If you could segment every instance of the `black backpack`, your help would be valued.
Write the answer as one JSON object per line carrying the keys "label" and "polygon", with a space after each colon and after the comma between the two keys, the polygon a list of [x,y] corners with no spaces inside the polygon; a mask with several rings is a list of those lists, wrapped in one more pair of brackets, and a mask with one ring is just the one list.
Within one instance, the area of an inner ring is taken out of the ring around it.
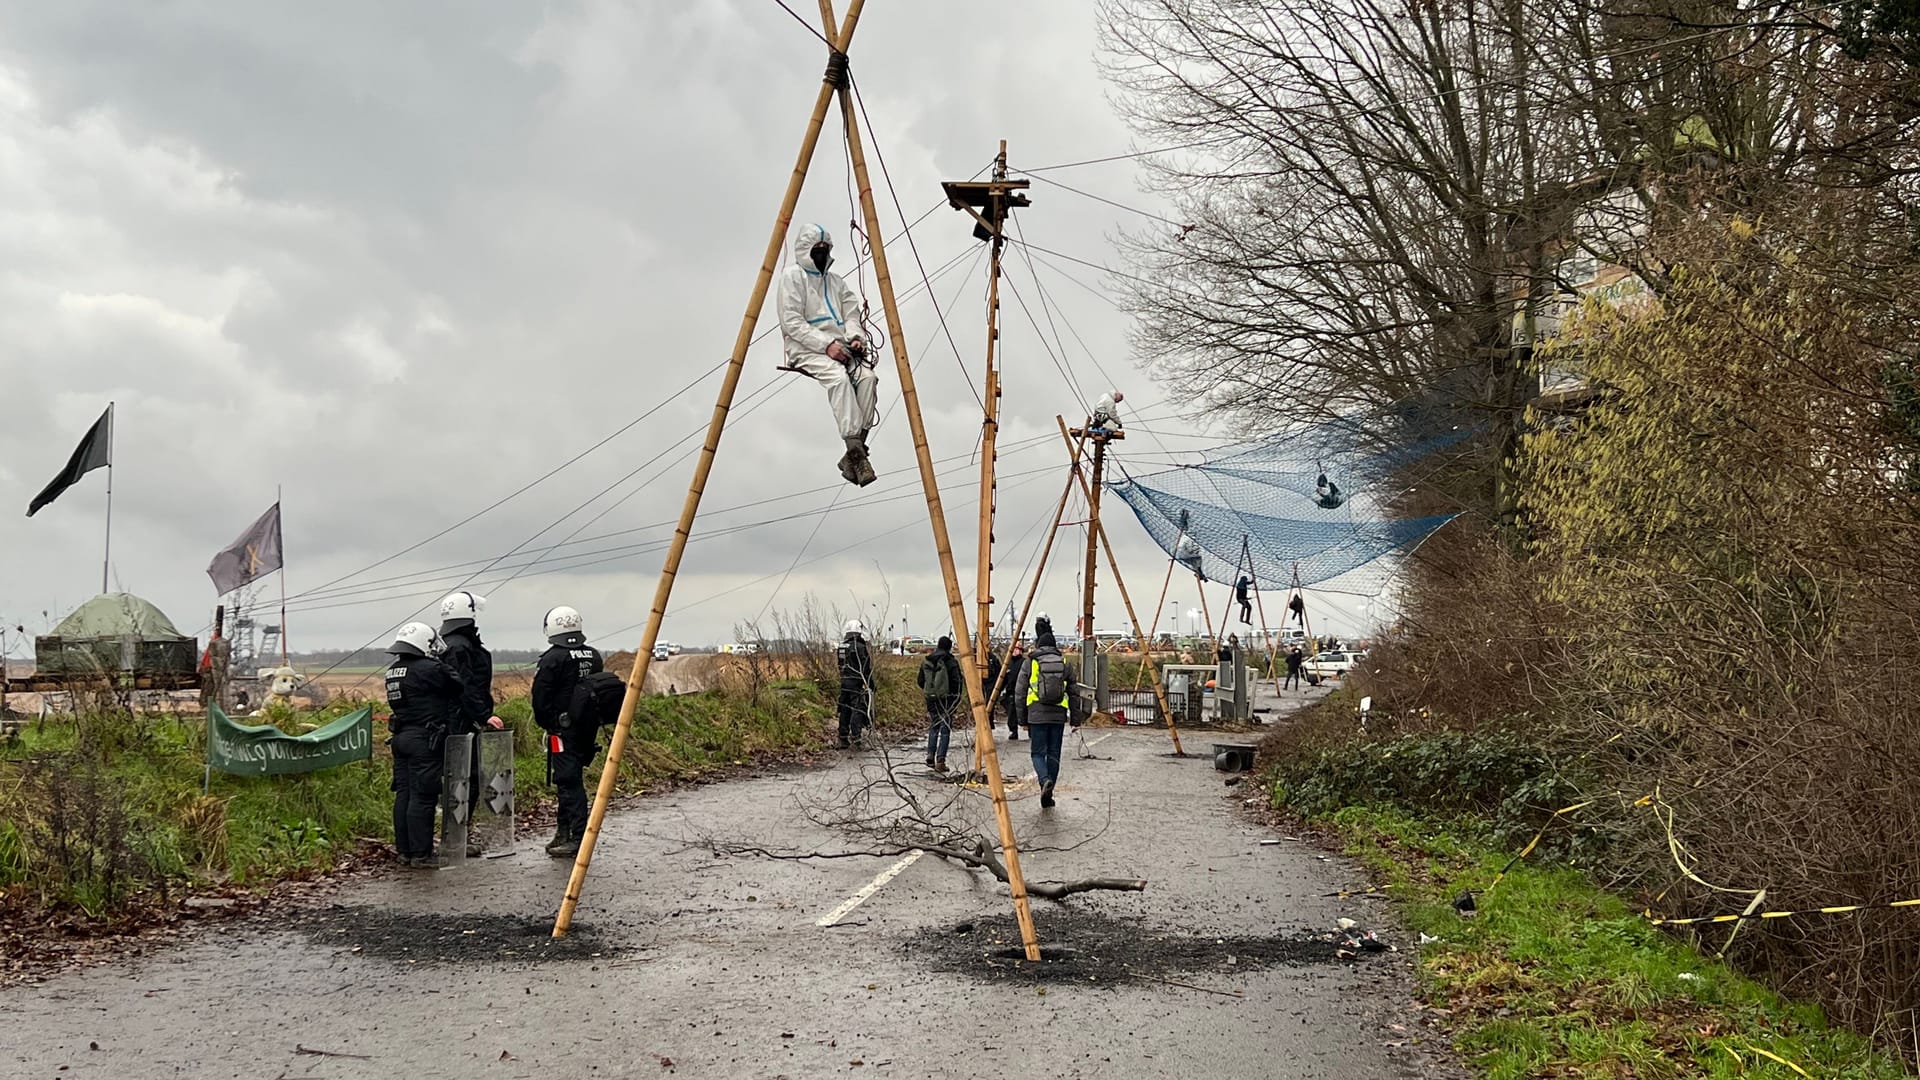
{"label": "black backpack", "polygon": [[617,723],[622,702],[626,692],[626,681],[614,672],[602,671],[583,676],[574,689],[569,708],[570,725],[576,728],[611,726]]}
{"label": "black backpack", "polygon": [[1038,689],[1034,700],[1037,704],[1058,705],[1067,693],[1066,677],[1067,673],[1063,659],[1057,651],[1046,650],[1036,654],[1033,661],[1036,669]]}

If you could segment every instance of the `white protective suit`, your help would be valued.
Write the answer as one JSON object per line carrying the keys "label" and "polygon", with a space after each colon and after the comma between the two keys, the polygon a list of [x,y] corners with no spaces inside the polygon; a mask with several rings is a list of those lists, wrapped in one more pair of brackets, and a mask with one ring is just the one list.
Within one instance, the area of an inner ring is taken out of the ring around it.
{"label": "white protective suit", "polygon": [[1118,401],[1114,393],[1108,393],[1100,398],[1094,408],[1092,415],[1092,426],[1109,430],[1120,430],[1123,426],[1117,415]]}
{"label": "white protective suit", "polygon": [[792,260],[778,281],[778,315],[787,362],[823,384],[842,438],[863,438],[876,417],[877,375],[866,363],[844,364],[827,356],[827,347],[836,339],[848,341],[860,336],[857,319],[860,299],[839,274],[814,268],[810,251],[816,243],[831,239],[823,226],[807,223],[794,232],[790,249]]}

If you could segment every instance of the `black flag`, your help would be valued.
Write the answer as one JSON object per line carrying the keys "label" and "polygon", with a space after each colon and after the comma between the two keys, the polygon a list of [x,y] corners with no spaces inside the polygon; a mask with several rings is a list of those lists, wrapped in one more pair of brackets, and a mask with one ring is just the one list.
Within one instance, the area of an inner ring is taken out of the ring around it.
{"label": "black flag", "polygon": [[57,498],[86,474],[94,469],[111,465],[112,409],[111,404],[90,429],[75,449],[63,470],[30,502],[27,512],[29,518]]}
{"label": "black flag", "polygon": [[282,545],[280,505],[277,501],[234,542],[214,557],[207,570],[220,595],[229,593],[268,573],[282,568]]}

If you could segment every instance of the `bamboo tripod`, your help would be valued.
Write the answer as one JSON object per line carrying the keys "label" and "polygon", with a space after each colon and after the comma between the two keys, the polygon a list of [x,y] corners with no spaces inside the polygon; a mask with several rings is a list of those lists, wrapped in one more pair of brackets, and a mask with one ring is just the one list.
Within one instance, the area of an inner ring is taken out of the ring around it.
{"label": "bamboo tripod", "polygon": [[886,317],[904,409],[908,418],[963,672],[973,704],[976,738],[986,736],[981,752],[989,780],[1017,920],[1028,960],[1041,959],[987,712],[980,671],[968,635],[966,613],[887,262],[882,235],[844,60],[866,0],[850,0],[845,20],[836,28],[832,0],[819,0],[823,29],[832,44],[829,66],[813,108],[722,383],[704,444],[656,590],[655,597],[629,679],[586,829],[553,930],[554,938],[567,934],[611,798],[645,676],[744,365],[745,358],[831,102],[837,96],[863,214],[871,242],[871,257]]}
{"label": "bamboo tripod", "polygon": [[[1097,489],[1090,486],[1087,478],[1080,470],[1078,448],[1061,418],[1057,416],[1056,421],[1063,439],[1072,453],[1071,483],[1077,483],[1090,506],[1090,530],[1104,552],[1134,632],[1136,641],[1145,642],[1145,636],[1132,604],[1109,539],[1098,515],[1098,501],[1095,495]],[[1158,708],[1165,717],[1175,756],[1185,757],[1177,728],[1176,720],[1165,692],[1165,688],[1153,666],[1151,651],[1142,644],[1143,665],[1154,672],[1153,687]]]}

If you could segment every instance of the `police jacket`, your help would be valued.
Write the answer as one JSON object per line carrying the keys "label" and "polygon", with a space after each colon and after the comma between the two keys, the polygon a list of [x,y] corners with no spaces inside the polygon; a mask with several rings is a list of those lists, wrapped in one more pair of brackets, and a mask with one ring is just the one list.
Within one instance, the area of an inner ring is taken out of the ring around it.
{"label": "police jacket", "polygon": [[[1065,663],[1057,647],[1051,644],[1037,646],[1027,653],[1018,676],[1017,700],[1025,704],[1024,721],[1028,724],[1062,724],[1074,719],[1078,708],[1077,684],[1071,666]],[[1061,699],[1054,701],[1041,700],[1039,694],[1041,681],[1040,660],[1044,656],[1050,656],[1061,660],[1064,671],[1064,692]]]}
{"label": "police jacket", "polygon": [[862,636],[849,634],[836,650],[842,690],[865,690],[873,685],[873,664],[870,649]]}
{"label": "police jacket", "polygon": [[585,643],[584,634],[572,633],[549,639],[552,643],[539,659],[530,695],[536,724],[547,731],[561,731],[571,726],[570,708],[576,687],[583,677],[604,670],[600,652]]}
{"label": "police jacket", "polygon": [[458,675],[464,684],[458,718],[451,728],[453,734],[471,733],[484,729],[493,712],[494,702],[491,689],[493,678],[491,653],[481,641],[477,629],[470,620],[461,620],[463,624],[441,630],[446,647],[440,659],[441,663]]}
{"label": "police jacket", "polygon": [[459,675],[434,658],[423,655],[395,656],[387,671],[385,681],[388,706],[391,711],[391,728],[396,733],[416,727],[443,731],[454,723],[460,708],[464,687]]}

